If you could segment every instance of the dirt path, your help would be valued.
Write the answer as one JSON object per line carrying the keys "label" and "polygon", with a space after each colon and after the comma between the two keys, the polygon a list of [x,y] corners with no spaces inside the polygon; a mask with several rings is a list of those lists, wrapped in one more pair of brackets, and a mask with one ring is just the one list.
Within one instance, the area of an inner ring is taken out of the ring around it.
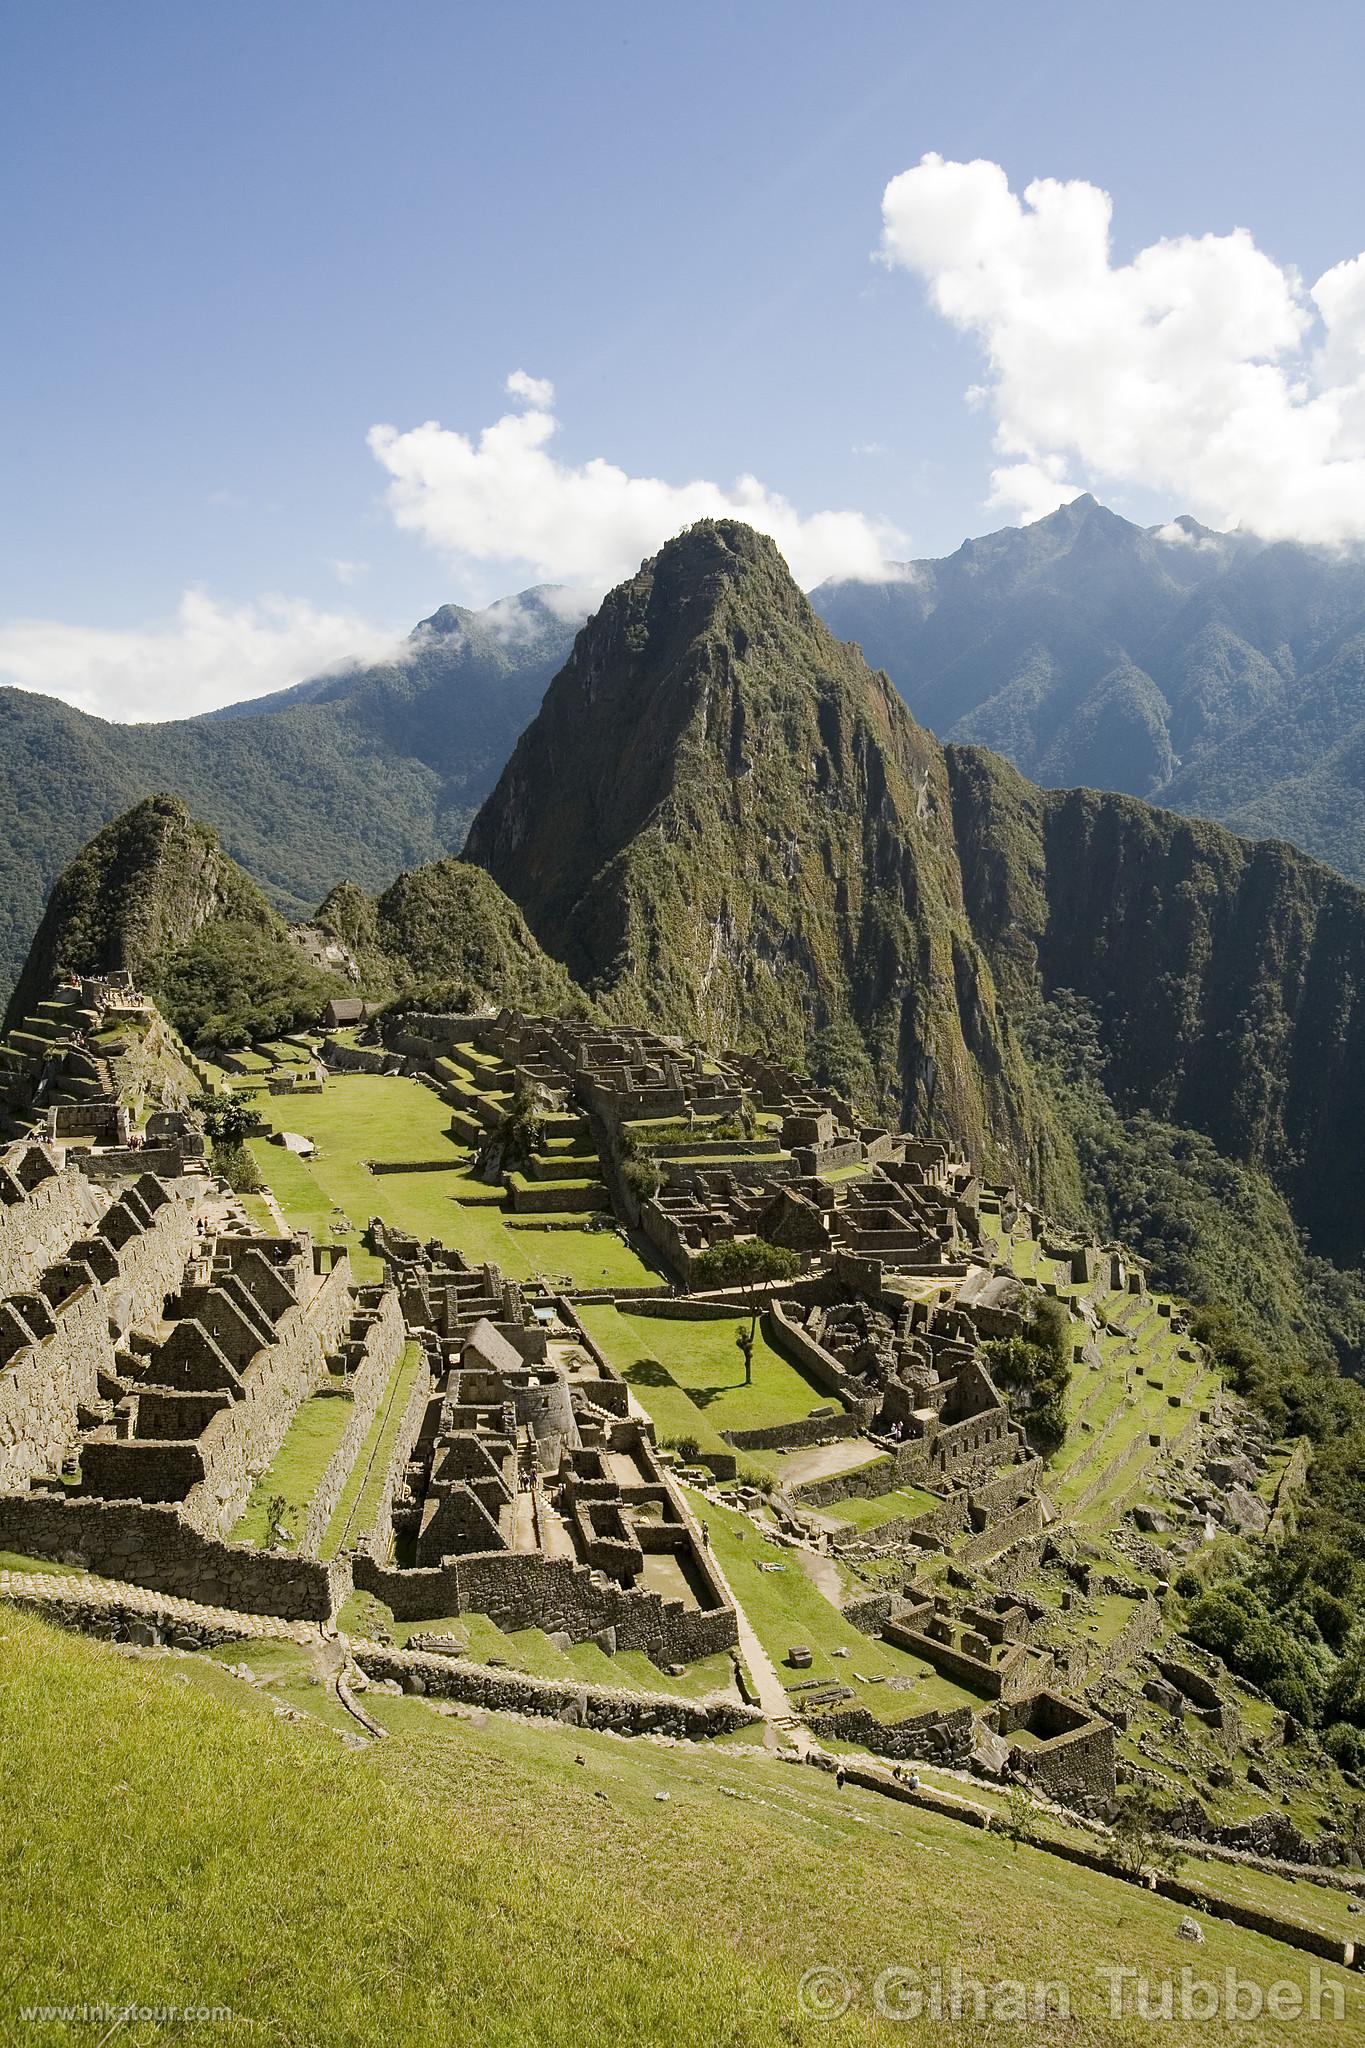
{"label": "dirt path", "polygon": [[784,1454],[781,1470],[782,1486],[788,1489],[803,1482],[830,1476],[860,1467],[881,1457],[885,1454],[859,1437],[811,1447]]}

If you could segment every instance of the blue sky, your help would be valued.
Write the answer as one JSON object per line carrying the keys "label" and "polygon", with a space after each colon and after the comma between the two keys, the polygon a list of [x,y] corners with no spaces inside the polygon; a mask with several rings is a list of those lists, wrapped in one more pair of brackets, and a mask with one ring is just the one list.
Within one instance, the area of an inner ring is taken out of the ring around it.
{"label": "blue sky", "polygon": [[[472,437],[510,408],[503,384],[513,370],[554,383],[554,459],[573,468],[594,458],[674,485],[751,473],[803,515],[847,508],[896,530],[899,552],[935,554],[1044,502],[1048,475],[1152,521],[1179,512],[1185,479],[1218,511],[1276,518],[1180,453],[1153,467],[1103,443],[1104,389],[1084,448],[1050,453],[1037,441],[1045,394],[964,400],[988,375],[986,334],[1008,355],[1015,334],[997,296],[966,328],[934,307],[922,244],[925,192],[896,264],[877,263],[883,188],[929,153],[998,165],[1015,194],[1037,178],[1084,181],[1112,195],[1114,264],[1163,238],[1249,232],[1264,260],[1309,282],[1365,249],[1360,104],[1365,12],[1357,6],[839,5],[395,4],[12,0],[1,27],[4,509],[0,621],[45,621],[48,634],[0,641],[11,677],[137,716],[197,706],[204,651],[187,658],[183,701],[170,664],[119,684],[159,620],[193,642],[181,595],[200,591],[213,620],[245,607],[241,689],[219,677],[209,695],[247,695],[277,677],[260,649],[272,637],[315,655],[314,614],[380,631],[406,625],[447,599],[484,600],[560,567],[561,538],[514,557],[506,532],[481,559],[429,478],[413,483],[403,526],[366,435],[380,422],[405,435],[428,419]],[[1002,420],[1044,463],[1043,497],[989,498]],[[105,680],[81,689],[86,656]]]}

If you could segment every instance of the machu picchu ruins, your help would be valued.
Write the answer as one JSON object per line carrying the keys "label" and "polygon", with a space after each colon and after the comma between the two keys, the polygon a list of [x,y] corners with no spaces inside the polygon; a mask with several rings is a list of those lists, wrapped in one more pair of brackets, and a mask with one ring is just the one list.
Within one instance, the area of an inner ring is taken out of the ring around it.
{"label": "machu picchu ruins", "polygon": [[[860,1752],[882,1770],[1009,1787],[1103,1837],[1130,1787],[1178,1803],[1189,1841],[1308,1866],[1346,1853],[1329,1829],[1316,1842],[1269,1806],[1248,1814],[1258,1786],[1283,1786],[1289,1721],[1169,1628],[1171,1582],[1213,1529],[1268,1535],[1291,1514],[1304,1470],[1222,1381],[1175,1303],[1127,1250],[1058,1234],[1013,1184],[985,1177],[946,1139],[865,1123],[846,1099],[773,1060],[569,1017],[503,1011],[334,1015],[309,1031],[205,1065],[125,977],[67,980],[4,1045],[12,1138],[0,1164],[0,1258],[7,1351],[0,1373],[0,1592],[108,1638],[205,1654],[268,1638],[341,1642],[336,1693],[374,1738],[357,1687],[703,1739],[751,1728],[794,1756]],[[1042,1440],[1016,1362],[1052,1341],[1065,1393],[1060,1442]],[[233,1105],[255,1173],[229,1186],[210,1104]],[[780,1253],[777,1277],[716,1281],[716,1256],[760,1246]],[[382,1102],[392,1138],[364,1118]]]}

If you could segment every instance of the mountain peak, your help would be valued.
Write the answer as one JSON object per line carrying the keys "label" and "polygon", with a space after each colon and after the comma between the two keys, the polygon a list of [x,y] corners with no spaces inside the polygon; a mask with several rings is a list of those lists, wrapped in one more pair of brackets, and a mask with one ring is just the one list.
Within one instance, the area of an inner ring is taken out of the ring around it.
{"label": "mountain peak", "polygon": [[608,596],[585,629],[471,830],[465,851],[518,902],[533,933],[620,1017],[723,1047],[765,1045],[778,1056],[829,1075],[836,1046],[840,1085],[893,1119],[956,1123],[989,1148],[996,1131],[1022,1133],[1030,1118],[1028,1090],[964,919],[944,758],[888,684],[818,621],[773,541],[737,520],[705,520],[681,533]]}

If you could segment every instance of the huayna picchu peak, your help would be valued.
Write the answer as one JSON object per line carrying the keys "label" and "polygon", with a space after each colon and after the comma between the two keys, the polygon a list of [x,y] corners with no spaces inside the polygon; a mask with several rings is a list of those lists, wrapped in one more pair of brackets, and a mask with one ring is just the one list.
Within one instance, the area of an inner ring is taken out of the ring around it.
{"label": "huayna picchu peak", "polygon": [[1039,1163],[1039,1131],[1024,1063],[996,1011],[992,983],[963,908],[944,758],[888,684],[820,624],[770,539],[733,520],[694,525],[609,596],[585,629],[471,829],[465,850],[519,903],[535,933],[612,1012],[722,1045],[764,1045],[900,1118],[961,1130],[982,1154]]}

